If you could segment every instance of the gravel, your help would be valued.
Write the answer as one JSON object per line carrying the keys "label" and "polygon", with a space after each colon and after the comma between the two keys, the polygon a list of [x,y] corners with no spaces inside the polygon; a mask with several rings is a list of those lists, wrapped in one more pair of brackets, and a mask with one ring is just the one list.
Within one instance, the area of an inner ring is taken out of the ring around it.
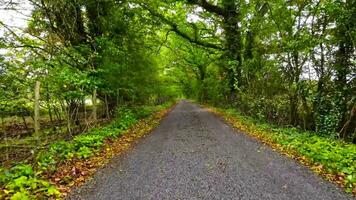
{"label": "gravel", "polygon": [[345,193],[335,185],[324,180],[299,163],[276,152],[256,140],[233,129],[221,119],[195,104],[182,100],[176,107],[161,123],[154,131],[140,141],[129,152],[115,158],[105,167],[97,172],[92,179],[87,181],[83,186],[74,190],[68,199],[91,199],[95,200],[106,199],[151,199],[155,200],[166,199],[172,200],[185,199],[261,199],[265,200],[270,199],[277,200],[281,199],[332,200],[354,199],[349,195]]}

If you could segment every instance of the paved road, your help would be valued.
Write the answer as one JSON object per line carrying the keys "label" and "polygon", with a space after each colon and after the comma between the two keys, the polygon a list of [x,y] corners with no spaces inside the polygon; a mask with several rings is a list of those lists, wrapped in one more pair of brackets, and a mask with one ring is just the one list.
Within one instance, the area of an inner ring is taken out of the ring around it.
{"label": "paved road", "polygon": [[235,131],[217,117],[196,105],[182,100],[176,107],[149,136],[143,139],[129,152],[112,160],[108,166],[98,172],[92,180],[88,181],[85,185],[73,192],[69,199],[91,199],[95,200],[106,199],[151,199],[156,200],[165,199],[169,200],[188,199],[273,199],[340,200],[352,198],[344,193],[334,185],[323,180],[314,174],[305,167],[288,158],[281,155],[251,138]]}

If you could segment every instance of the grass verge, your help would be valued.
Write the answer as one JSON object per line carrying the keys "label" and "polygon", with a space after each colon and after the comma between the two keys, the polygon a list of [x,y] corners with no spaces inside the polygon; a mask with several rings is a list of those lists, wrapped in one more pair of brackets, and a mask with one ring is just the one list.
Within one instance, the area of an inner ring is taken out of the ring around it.
{"label": "grass verge", "polygon": [[356,145],[337,140],[319,136],[315,133],[309,132],[302,132],[294,128],[281,128],[268,124],[259,122],[251,118],[242,115],[234,109],[225,109],[206,106],[209,110],[217,115],[222,117],[235,128],[240,130],[266,144],[285,155],[297,160],[304,165],[309,167],[310,169],[324,178],[337,184],[341,187],[348,193],[352,193],[356,196]]}
{"label": "grass verge", "polygon": [[60,199],[67,195],[70,191],[71,187],[80,185],[98,169],[108,163],[111,158],[124,152],[132,146],[134,142],[148,133],[159,124],[160,120],[171,110],[173,103],[167,103],[162,105],[151,107],[146,106],[133,108],[123,108],[118,111],[118,117],[109,125],[105,127],[92,130],[84,134],[79,135],[68,141],[59,141],[54,143],[45,151],[39,152],[36,156],[35,162],[30,163],[26,161],[20,163],[9,169],[0,168],[0,199],[22,200],[31,199]]}

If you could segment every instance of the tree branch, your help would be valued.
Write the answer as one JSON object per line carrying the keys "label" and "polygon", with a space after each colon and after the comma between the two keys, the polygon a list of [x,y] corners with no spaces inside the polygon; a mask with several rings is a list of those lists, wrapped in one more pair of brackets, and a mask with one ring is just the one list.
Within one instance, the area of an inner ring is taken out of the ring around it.
{"label": "tree branch", "polygon": [[213,13],[217,15],[225,17],[227,14],[227,13],[224,9],[220,7],[209,3],[205,0],[188,0],[186,1],[190,4],[194,4],[199,6],[203,8],[209,12]]}
{"label": "tree branch", "polygon": [[189,41],[190,42],[203,47],[210,48],[218,50],[224,50],[223,47],[219,46],[219,45],[202,41],[196,38],[196,37],[194,38],[190,36],[186,33],[179,29],[178,25],[161,14],[153,10],[146,5],[145,4],[141,4],[141,6],[150,12],[153,16],[157,17],[166,24],[170,26],[171,27],[171,31],[173,31],[178,35],[183,38]]}

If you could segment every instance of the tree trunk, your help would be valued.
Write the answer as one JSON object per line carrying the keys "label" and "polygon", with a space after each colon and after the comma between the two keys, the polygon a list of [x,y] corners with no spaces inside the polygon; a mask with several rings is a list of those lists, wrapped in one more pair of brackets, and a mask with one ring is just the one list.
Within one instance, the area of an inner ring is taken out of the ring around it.
{"label": "tree trunk", "polygon": [[223,19],[223,27],[225,34],[226,41],[225,43],[225,47],[227,50],[225,57],[226,56],[228,60],[233,62],[228,63],[229,82],[230,88],[231,93],[235,93],[237,88],[242,84],[241,75],[242,58],[241,55],[241,33],[239,25],[239,17],[236,2],[229,0],[223,0],[223,6],[226,13]]}
{"label": "tree trunk", "polygon": [[336,65],[335,63],[336,75],[335,86],[338,93],[336,96],[336,101],[339,105],[337,107],[340,113],[341,117],[339,124],[338,130],[342,130],[341,129],[346,122],[347,114],[347,103],[350,98],[350,94],[348,92],[347,76],[349,73],[349,67],[350,65],[349,60],[350,54],[349,56],[350,49],[348,48],[350,48],[348,44],[342,41],[339,45],[339,49],[336,55]]}
{"label": "tree trunk", "polygon": [[346,122],[343,126],[340,132],[339,133],[340,138],[346,140],[350,138],[354,140],[356,139],[355,135],[356,133],[356,105],[354,105],[351,110],[350,113],[350,114]]}
{"label": "tree trunk", "polygon": [[290,120],[289,120],[291,125],[297,125],[298,116],[297,111],[297,95],[293,94],[294,95],[290,95]]}

